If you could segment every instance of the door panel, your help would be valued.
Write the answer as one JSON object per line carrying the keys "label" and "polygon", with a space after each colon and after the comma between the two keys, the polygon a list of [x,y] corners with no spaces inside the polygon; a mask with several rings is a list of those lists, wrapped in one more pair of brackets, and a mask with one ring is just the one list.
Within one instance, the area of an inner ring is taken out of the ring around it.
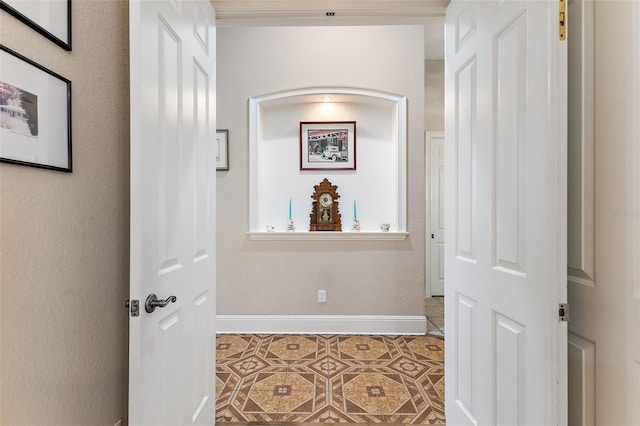
{"label": "door panel", "polygon": [[595,371],[596,367],[595,356],[595,343],[581,337],[570,331],[568,335],[568,391],[569,395],[568,402],[568,417],[570,425],[592,426],[596,426],[595,415],[595,402],[596,388]]}
{"label": "door panel", "polygon": [[495,347],[494,351],[495,361],[495,385],[496,425],[517,425],[526,424],[526,418],[525,414],[526,404],[525,396],[527,381],[526,366],[527,338],[526,334],[527,330],[525,326],[512,319],[497,313],[494,317],[494,325]]}
{"label": "door panel", "polygon": [[527,197],[524,174],[526,170],[526,113],[527,93],[526,89],[527,57],[527,14],[525,9],[496,34],[495,59],[493,71],[495,84],[493,89],[495,130],[494,149],[495,173],[493,193],[494,197],[493,220],[494,262],[497,270],[526,277],[525,229],[526,221],[524,203]]}
{"label": "door panel", "polygon": [[[130,5],[131,110],[131,299],[141,301],[140,317],[130,317],[130,385],[129,424],[137,425],[213,424],[215,416],[214,386],[215,332],[215,161],[212,143],[215,139],[215,69],[214,32],[215,14],[207,1],[132,1]],[[152,293],[162,300],[175,295],[175,301],[147,313],[144,308],[145,299]]]}
{"label": "door panel", "polygon": [[453,424],[566,424],[566,324],[558,321],[557,304],[566,300],[566,44],[557,39],[557,3],[544,1],[460,2],[454,0],[447,9],[446,26],[446,174],[445,227],[449,236],[445,249],[447,349],[446,366],[447,389],[446,400],[447,422]]}
{"label": "door panel", "polygon": [[459,138],[455,140],[457,147],[456,167],[457,173],[455,178],[456,192],[456,206],[455,210],[457,218],[456,227],[452,229],[456,244],[456,254],[459,259],[475,263],[475,255],[473,247],[474,232],[473,225],[476,221],[474,219],[474,199],[476,199],[474,149],[476,110],[476,59],[472,57],[469,61],[460,67],[456,74],[455,96],[457,100],[456,105],[456,132]]}
{"label": "door panel", "polygon": [[568,121],[569,164],[568,185],[568,256],[569,280],[573,285],[577,284],[591,287],[595,287],[595,179],[594,134],[595,130],[594,41],[595,30],[594,26],[595,2],[587,0],[569,0],[568,5],[571,24],[568,29],[569,56],[568,67],[569,88],[568,93],[569,110]]}
{"label": "door panel", "polygon": [[[448,377],[454,377],[456,381],[454,385],[457,408],[461,410],[464,415],[460,420],[467,420],[463,424],[474,424],[476,423],[471,410],[474,405],[472,389],[476,388],[472,371],[473,360],[477,354],[474,345],[474,340],[472,334],[472,327],[474,320],[477,316],[476,303],[475,301],[459,293],[456,296],[456,323],[454,324],[456,341],[454,345],[450,345],[451,338],[447,338],[447,345],[455,350],[454,358],[457,362],[455,375]],[[452,330],[450,326],[448,330]],[[447,335],[452,336],[448,332]]]}

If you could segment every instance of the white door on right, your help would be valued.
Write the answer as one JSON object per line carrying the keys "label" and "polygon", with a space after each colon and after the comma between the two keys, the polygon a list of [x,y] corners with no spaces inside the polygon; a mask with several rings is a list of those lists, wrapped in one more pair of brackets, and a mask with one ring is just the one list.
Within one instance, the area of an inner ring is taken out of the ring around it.
{"label": "white door on right", "polygon": [[567,117],[567,42],[559,37],[559,1],[533,0],[461,1],[453,0],[448,7],[446,19],[445,79],[446,83],[445,227],[447,234],[445,245],[445,314],[447,347],[445,360],[447,425],[558,425],[567,423],[567,325],[559,320],[559,303],[566,302]]}

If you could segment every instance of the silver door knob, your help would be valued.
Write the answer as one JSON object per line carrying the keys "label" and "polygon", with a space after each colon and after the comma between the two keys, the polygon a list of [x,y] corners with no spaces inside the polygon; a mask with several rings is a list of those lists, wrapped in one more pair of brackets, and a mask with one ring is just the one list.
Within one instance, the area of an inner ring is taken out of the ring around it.
{"label": "silver door knob", "polygon": [[170,296],[164,300],[159,300],[155,294],[150,294],[147,298],[145,304],[145,309],[147,313],[153,313],[157,306],[161,308],[164,307],[170,303],[175,303],[177,299],[176,296]]}

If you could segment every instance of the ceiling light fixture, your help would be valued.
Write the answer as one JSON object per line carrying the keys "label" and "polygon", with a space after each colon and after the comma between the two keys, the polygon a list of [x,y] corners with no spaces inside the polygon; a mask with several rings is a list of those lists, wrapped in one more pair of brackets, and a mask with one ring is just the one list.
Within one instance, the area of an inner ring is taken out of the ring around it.
{"label": "ceiling light fixture", "polygon": [[334,99],[332,97],[328,96],[323,96],[322,99],[323,102],[330,102]]}

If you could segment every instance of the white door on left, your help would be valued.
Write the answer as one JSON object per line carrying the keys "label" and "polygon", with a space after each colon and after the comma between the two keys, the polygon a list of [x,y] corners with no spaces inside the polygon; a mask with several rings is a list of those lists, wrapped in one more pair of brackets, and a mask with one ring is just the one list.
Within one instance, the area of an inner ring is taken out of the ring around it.
{"label": "white door on left", "polygon": [[[129,425],[214,425],[215,413],[215,329],[215,146],[215,16],[212,5],[207,0],[187,1],[165,0],[150,1],[130,0],[131,153],[131,207],[130,300],[139,302],[139,316],[130,315],[129,402]],[[145,310],[145,303],[152,294],[162,303],[154,309]]]}

